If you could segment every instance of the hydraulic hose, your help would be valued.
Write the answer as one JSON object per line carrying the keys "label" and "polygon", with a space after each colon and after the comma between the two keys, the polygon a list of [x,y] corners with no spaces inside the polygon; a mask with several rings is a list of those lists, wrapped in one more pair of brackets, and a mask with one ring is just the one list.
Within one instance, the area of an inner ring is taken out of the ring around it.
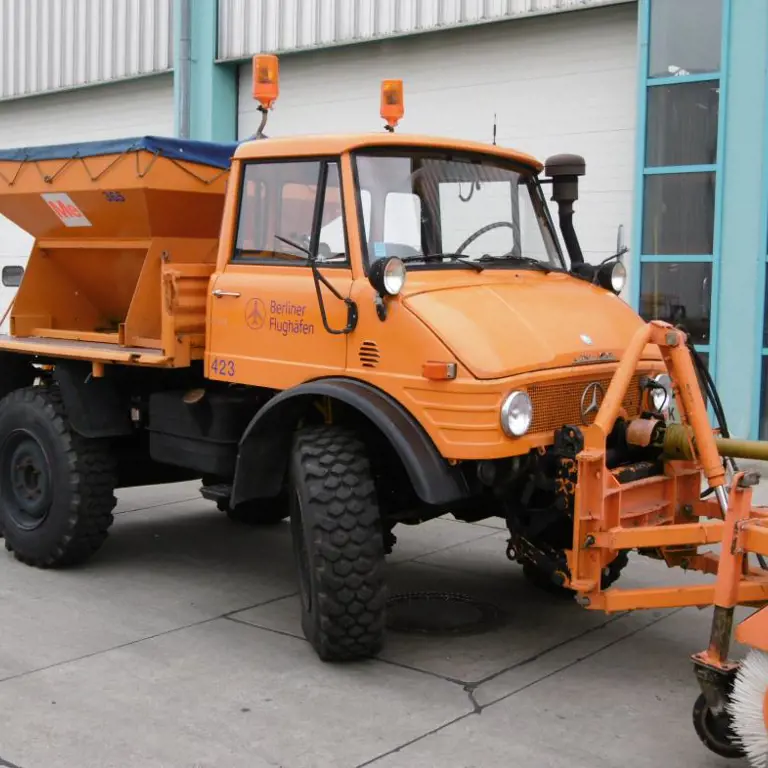
{"label": "hydraulic hose", "polygon": [[[712,404],[713,410],[722,436],[727,439],[730,435],[724,410],[714,381],[708,368],[694,346],[689,335],[683,327],[679,327],[686,335],[686,343],[691,353],[696,368],[704,383],[707,394]],[[762,569],[768,570],[768,561],[763,555],[757,554],[756,557]],[[734,471],[738,471],[734,458],[724,459],[724,464],[729,460]],[[702,494],[702,498],[706,498],[712,491],[711,487]]]}

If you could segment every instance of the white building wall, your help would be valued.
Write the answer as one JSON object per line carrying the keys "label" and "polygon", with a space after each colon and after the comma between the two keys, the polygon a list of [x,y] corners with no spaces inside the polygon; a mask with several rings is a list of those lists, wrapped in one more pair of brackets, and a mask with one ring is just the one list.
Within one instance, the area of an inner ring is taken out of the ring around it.
{"label": "white building wall", "polygon": [[172,74],[165,74],[124,82],[78,89],[71,91],[0,103],[0,148],[7,148],[148,135],[174,135],[174,103]]}
{"label": "white building wall", "polygon": [[243,58],[259,52],[285,52],[359,42],[451,28],[616,4],[632,0],[219,0],[219,26],[218,57],[222,60]]}
{"label": "white building wall", "polygon": [[[134,80],[0,103],[0,149],[150,135],[174,136],[174,104],[172,75],[166,74]],[[33,242],[31,237],[0,214],[0,266],[25,263]],[[0,317],[4,309],[2,296],[12,295],[12,291],[3,287],[0,291]]]}
{"label": "white building wall", "polygon": [[[281,59],[281,94],[265,131],[269,136],[334,132],[362,132],[382,130],[379,110],[381,78],[404,78],[406,115],[397,130],[491,142],[494,113],[498,123],[497,143],[527,151],[542,159],[552,154],[569,151],[586,157],[588,175],[581,181],[580,198],[576,205],[576,225],[587,260],[597,261],[615,252],[617,228],[622,223],[629,243],[634,163],[637,35],[637,7],[630,4],[464,29],[286,56]],[[244,64],[240,71],[239,138],[254,134],[260,117],[251,96],[251,64]]]}
{"label": "white building wall", "polygon": [[141,76],[170,70],[172,66],[172,0],[0,0],[0,99],[11,99],[63,89]]}

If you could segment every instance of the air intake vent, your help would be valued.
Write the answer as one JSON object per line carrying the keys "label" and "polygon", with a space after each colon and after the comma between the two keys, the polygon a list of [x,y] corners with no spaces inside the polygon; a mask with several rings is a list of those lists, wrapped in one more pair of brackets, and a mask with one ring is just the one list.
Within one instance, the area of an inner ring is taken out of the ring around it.
{"label": "air intake vent", "polygon": [[380,356],[378,348],[375,342],[369,341],[365,341],[360,345],[359,356],[360,360],[363,367],[372,368],[377,366],[380,360]]}

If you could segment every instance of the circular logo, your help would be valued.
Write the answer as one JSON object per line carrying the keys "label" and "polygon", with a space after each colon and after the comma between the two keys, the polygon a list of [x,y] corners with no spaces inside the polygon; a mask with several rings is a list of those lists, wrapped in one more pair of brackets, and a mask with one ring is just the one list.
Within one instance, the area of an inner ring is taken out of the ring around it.
{"label": "circular logo", "polygon": [[592,345],[593,341],[590,336],[581,333],[580,338],[586,345]]}
{"label": "circular logo", "polygon": [[245,319],[249,328],[253,330],[258,330],[262,328],[265,322],[266,316],[266,309],[263,301],[258,298],[252,298],[247,302],[245,310]]}
{"label": "circular logo", "polygon": [[603,401],[604,395],[604,391],[602,385],[598,382],[592,382],[586,386],[583,392],[580,403],[580,412],[583,424],[586,425],[593,423]]}

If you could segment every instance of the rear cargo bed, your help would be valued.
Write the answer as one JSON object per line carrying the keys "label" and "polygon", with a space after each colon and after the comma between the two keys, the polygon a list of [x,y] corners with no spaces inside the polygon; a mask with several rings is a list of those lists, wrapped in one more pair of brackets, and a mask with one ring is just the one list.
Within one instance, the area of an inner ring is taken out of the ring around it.
{"label": "rear cargo bed", "polygon": [[153,365],[184,366],[203,355],[208,284],[215,265],[226,181],[235,145],[144,137],[136,139],[0,151],[0,212],[37,238],[10,316],[10,336],[0,337],[0,348],[19,351],[45,350],[45,354]]}

